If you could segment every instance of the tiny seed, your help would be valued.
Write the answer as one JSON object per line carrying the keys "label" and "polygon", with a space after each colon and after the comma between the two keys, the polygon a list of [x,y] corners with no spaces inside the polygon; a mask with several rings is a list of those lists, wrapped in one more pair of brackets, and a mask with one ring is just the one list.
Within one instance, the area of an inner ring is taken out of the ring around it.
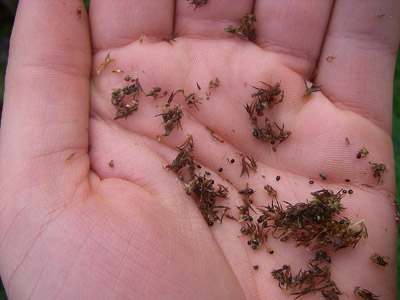
{"label": "tiny seed", "polygon": [[199,164],[197,164],[197,168],[201,169],[201,165]]}
{"label": "tiny seed", "polygon": [[278,176],[276,177],[276,181],[278,181],[282,178],[279,176]]}
{"label": "tiny seed", "polygon": [[345,182],[350,182],[350,179],[345,179]]}
{"label": "tiny seed", "polygon": [[361,158],[361,154],[359,153],[357,153],[357,158],[360,159]]}
{"label": "tiny seed", "polygon": [[231,159],[231,161],[229,162],[234,163],[235,161],[235,159]]}
{"label": "tiny seed", "polygon": [[211,173],[207,171],[205,171],[206,176],[207,175],[211,175]]}
{"label": "tiny seed", "polygon": [[210,221],[209,223],[208,221],[208,226],[213,226],[214,224],[214,222]]}
{"label": "tiny seed", "polygon": [[259,269],[259,265],[257,265],[253,266],[254,271],[255,270],[258,270]]}
{"label": "tiny seed", "polygon": [[342,191],[345,195],[347,192],[347,190],[342,190]]}
{"label": "tiny seed", "polygon": [[349,190],[348,192],[349,194],[353,194],[353,190]]}
{"label": "tiny seed", "polygon": [[224,169],[220,167],[218,170],[218,172],[222,172],[223,170]]}
{"label": "tiny seed", "polygon": [[319,175],[323,180],[327,180],[327,177],[325,173],[320,173]]}
{"label": "tiny seed", "polygon": [[315,181],[311,180],[310,179],[309,184],[314,184],[314,182]]}
{"label": "tiny seed", "polygon": [[251,245],[251,241],[249,239],[247,242],[248,245]]}
{"label": "tiny seed", "polygon": [[269,250],[268,253],[272,255],[273,253],[274,255],[274,250]]}

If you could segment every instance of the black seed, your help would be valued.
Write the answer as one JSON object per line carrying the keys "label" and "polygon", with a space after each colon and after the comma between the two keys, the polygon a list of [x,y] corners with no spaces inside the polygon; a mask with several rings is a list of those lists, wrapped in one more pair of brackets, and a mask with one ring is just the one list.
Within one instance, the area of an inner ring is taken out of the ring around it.
{"label": "black seed", "polygon": [[247,232],[246,231],[246,228],[244,227],[243,227],[239,230],[243,233]]}
{"label": "black seed", "polygon": [[345,195],[347,192],[347,190],[342,190],[342,191]]}
{"label": "black seed", "polygon": [[253,200],[250,199],[249,202],[251,204],[253,204]]}
{"label": "black seed", "polygon": [[213,226],[214,224],[214,222],[210,221],[209,223],[208,221],[208,226]]}
{"label": "black seed", "polygon": [[311,180],[310,179],[309,184],[314,184],[314,182],[315,181]]}
{"label": "black seed", "polygon": [[359,159],[361,158],[361,154],[359,152],[357,155],[358,160]]}
{"label": "black seed", "polygon": [[349,194],[353,194],[353,190],[349,190],[348,192]]}
{"label": "black seed", "polygon": [[350,182],[350,179],[345,179],[345,182]]}
{"label": "black seed", "polygon": [[218,172],[222,172],[223,170],[224,169],[220,167],[218,170]]}
{"label": "black seed", "polygon": [[283,237],[279,240],[282,242],[285,242],[290,238],[287,236]]}
{"label": "black seed", "polygon": [[280,176],[276,176],[276,181],[278,181],[282,178]]}
{"label": "black seed", "polygon": [[275,141],[273,140],[270,142],[273,146],[275,143]]}
{"label": "black seed", "polygon": [[201,169],[202,168],[200,164],[197,164],[197,168]]}
{"label": "black seed", "polygon": [[205,171],[206,176],[207,175],[211,175],[211,173],[207,171]]}
{"label": "black seed", "polygon": [[234,163],[235,161],[235,159],[231,159],[231,161],[229,162]]}
{"label": "black seed", "polygon": [[260,268],[258,267],[260,266],[257,265],[253,266],[254,271],[255,270],[258,270]]}
{"label": "black seed", "polygon": [[248,189],[248,194],[252,194],[254,191],[252,189]]}
{"label": "black seed", "polygon": [[273,253],[274,255],[274,251],[273,250],[269,250],[268,253],[272,255]]}
{"label": "black seed", "polygon": [[247,242],[248,245],[251,245],[251,241],[249,239]]}
{"label": "black seed", "polygon": [[253,250],[257,250],[257,246],[253,245],[252,248]]}
{"label": "black seed", "polygon": [[214,184],[214,180],[212,178],[210,181],[211,184]]}
{"label": "black seed", "polygon": [[323,180],[327,180],[327,178],[326,174],[322,173],[319,174],[319,175]]}

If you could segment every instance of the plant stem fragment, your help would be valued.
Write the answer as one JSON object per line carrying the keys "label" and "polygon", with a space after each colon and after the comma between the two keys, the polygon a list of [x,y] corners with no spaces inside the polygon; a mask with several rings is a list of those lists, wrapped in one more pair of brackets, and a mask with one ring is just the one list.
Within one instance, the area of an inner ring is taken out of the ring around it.
{"label": "plant stem fragment", "polygon": [[311,86],[312,87],[308,87],[306,80],[304,78],[304,81],[306,89],[305,94],[304,93],[303,98],[308,98],[312,93],[322,91],[321,86],[318,86],[314,81]]}
{"label": "plant stem fragment", "polygon": [[365,300],[377,300],[379,296],[376,295],[369,291],[369,290],[356,286],[354,290],[354,294],[360,299]]}
{"label": "plant stem fragment", "polygon": [[111,59],[110,55],[110,51],[106,56],[103,62],[97,67],[96,71],[97,75],[99,75],[106,69],[107,65],[114,61],[114,59]]}
{"label": "plant stem fragment", "polygon": [[200,7],[205,6],[203,5],[207,5],[208,1],[209,0],[186,0],[188,1],[192,1],[188,4],[194,5],[195,6],[194,9],[195,10]]}
{"label": "plant stem fragment", "polygon": [[242,165],[241,176],[246,172],[249,178],[249,169],[250,169],[256,173],[257,169],[257,164],[255,159],[251,156],[246,155],[242,153],[240,153]]}
{"label": "plant stem fragment", "polygon": [[383,256],[377,253],[373,253],[370,258],[370,260],[374,263],[384,267],[388,265],[388,262],[385,260],[389,258],[387,256]]}

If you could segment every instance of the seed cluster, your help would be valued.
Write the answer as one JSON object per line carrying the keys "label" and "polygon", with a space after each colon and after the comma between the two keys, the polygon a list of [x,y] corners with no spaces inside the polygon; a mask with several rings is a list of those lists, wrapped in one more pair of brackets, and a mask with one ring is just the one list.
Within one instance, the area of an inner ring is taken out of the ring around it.
{"label": "seed cluster", "polygon": [[[111,97],[111,102],[115,107],[117,111],[114,120],[122,118],[126,118],[134,112],[138,110],[139,106],[139,101],[138,97],[141,90],[143,92],[138,78],[131,80],[131,84],[122,88],[116,88],[112,90]],[[128,100],[124,97],[131,96]]]}

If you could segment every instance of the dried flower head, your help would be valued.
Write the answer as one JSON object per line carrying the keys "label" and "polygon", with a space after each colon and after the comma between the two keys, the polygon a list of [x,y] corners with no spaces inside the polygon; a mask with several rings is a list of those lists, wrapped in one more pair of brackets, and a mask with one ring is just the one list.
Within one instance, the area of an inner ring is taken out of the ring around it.
{"label": "dried flower head", "polygon": [[182,129],[181,120],[184,114],[183,113],[183,106],[179,105],[170,106],[173,99],[176,94],[172,92],[168,101],[168,102],[163,104],[163,113],[155,116],[162,116],[165,131],[163,135],[161,136],[157,136],[159,142],[163,138],[161,137],[168,136],[175,127],[180,128]]}
{"label": "dried flower head", "polygon": [[245,40],[254,41],[256,36],[255,35],[255,29],[253,28],[253,24],[256,20],[256,16],[253,14],[247,14],[241,19],[242,24],[239,26],[233,26],[231,25],[224,29],[226,30],[224,31],[234,34],[239,37]]}
{"label": "dried flower head", "polygon": [[369,291],[369,290],[356,286],[354,290],[354,294],[360,299],[367,300],[377,300],[379,296],[376,295]]}
{"label": "dried flower head", "polygon": [[250,169],[255,172],[257,171],[257,163],[255,159],[251,156],[246,155],[242,153],[240,153],[242,165],[241,176],[246,172],[249,178],[249,169]]}
{"label": "dried flower head", "polygon": [[264,186],[265,191],[266,190],[268,195],[275,198],[277,197],[277,191],[270,185],[268,184]]}
{"label": "dried flower head", "polygon": [[306,270],[301,270],[295,275],[292,273],[290,265],[283,265],[282,268],[273,270],[271,273],[274,279],[278,280],[278,284],[280,288],[290,295],[296,295],[296,299],[305,295],[320,292],[325,299],[332,300],[339,300],[338,296],[342,294],[340,290],[337,287],[335,282],[331,280],[331,269],[329,265],[322,265],[323,261],[318,258],[308,261]]}
{"label": "dried flower head", "polygon": [[312,93],[322,91],[321,86],[318,86],[314,81],[311,86],[312,87],[308,87],[306,80],[304,78],[304,81],[306,89],[305,94],[304,93],[303,98],[308,98]]}
{"label": "dried flower head", "polygon": [[389,258],[387,256],[383,256],[377,253],[373,253],[370,258],[370,260],[374,263],[384,267],[388,265],[388,262],[385,260]]}
{"label": "dried flower head", "polygon": [[220,86],[220,82],[219,78],[214,79],[216,80],[211,80],[209,83],[209,89],[215,89],[219,87]]}
{"label": "dried flower head", "polygon": [[[276,151],[276,147],[288,138],[292,133],[290,130],[285,131],[284,128],[284,123],[281,128],[277,123],[273,122],[273,124],[267,119],[265,119],[265,128],[261,128],[257,126],[254,128],[253,132],[253,136],[257,139],[263,142],[268,142],[274,146],[272,147],[274,151]],[[278,142],[277,146],[276,142]]]}
{"label": "dried flower head", "polygon": [[[197,196],[199,201],[198,206],[203,215],[204,218],[209,226],[212,226],[216,220],[220,220],[222,223],[222,219],[228,209],[230,209],[225,206],[217,206],[216,204],[217,198],[226,199],[228,194],[228,190],[225,186],[218,184],[216,189],[214,185],[214,180],[208,179],[206,174],[202,175],[198,175],[193,173],[191,174],[192,178],[185,186],[186,192],[189,196],[193,193]],[[222,208],[222,216],[218,215],[220,214]]]}
{"label": "dried flower head", "polygon": [[366,156],[370,153],[369,152],[364,146],[357,154],[356,156],[358,159],[368,157]]}
{"label": "dried flower head", "polygon": [[164,96],[160,96],[159,93],[161,92],[161,88],[159,87],[153,87],[153,89],[151,91],[144,95],[147,97],[152,97],[156,100],[157,98],[161,98]]}
{"label": "dried flower head", "polygon": [[261,225],[255,222],[246,223],[246,224],[247,225],[241,228],[241,233],[246,236],[249,236],[250,238],[247,242],[248,245],[254,250],[258,250],[263,244],[267,239],[267,232],[263,232],[264,228],[260,226]]}
{"label": "dried flower head", "polygon": [[283,101],[284,95],[284,91],[280,89],[280,83],[278,82],[273,86],[272,86],[261,81],[259,81],[267,87],[265,88],[260,88],[251,86],[258,91],[254,93],[250,96],[254,99],[250,107],[251,110],[256,112],[258,116],[264,116],[263,110],[268,108],[269,109],[273,108],[277,104]]}
{"label": "dried flower head", "polygon": [[177,173],[183,168],[187,166],[189,166],[190,171],[193,172],[194,166],[194,154],[193,156],[194,146],[193,139],[192,135],[188,135],[186,141],[180,146],[176,148],[180,151],[177,156],[172,163],[166,166],[169,170],[172,170]]}
{"label": "dried flower head", "polygon": [[[143,91],[138,78],[131,80],[132,84],[129,85],[122,88],[116,88],[112,90],[111,95],[111,103],[115,106],[117,110],[116,115],[114,119],[115,120],[122,118],[126,118],[134,112],[138,110],[139,102],[138,98],[140,91]],[[129,100],[126,100],[125,96],[130,96]]]}
{"label": "dried flower head", "polygon": [[372,166],[373,173],[373,177],[378,179],[378,183],[383,182],[382,178],[381,178],[383,174],[388,172],[388,170],[385,164],[381,163],[380,164],[371,162],[369,162]]}
{"label": "dried flower head", "polygon": [[321,190],[311,193],[313,199],[307,203],[301,202],[294,205],[289,204],[284,208],[278,203],[269,205],[259,209],[262,214],[257,221],[263,224],[263,227],[267,227],[272,228],[274,237],[279,238],[284,237],[284,242],[292,238],[296,243],[296,247],[300,246],[309,247],[313,249],[331,249],[335,252],[350,246],[354,248],[361,238],[367,238],[367,231],[363,221],[354,222],[346,218],[338,219],[338,216],[344,208],[341,203],[341,200],[344,196],[340,190],[336,195],[333,191],[325,190]]}

